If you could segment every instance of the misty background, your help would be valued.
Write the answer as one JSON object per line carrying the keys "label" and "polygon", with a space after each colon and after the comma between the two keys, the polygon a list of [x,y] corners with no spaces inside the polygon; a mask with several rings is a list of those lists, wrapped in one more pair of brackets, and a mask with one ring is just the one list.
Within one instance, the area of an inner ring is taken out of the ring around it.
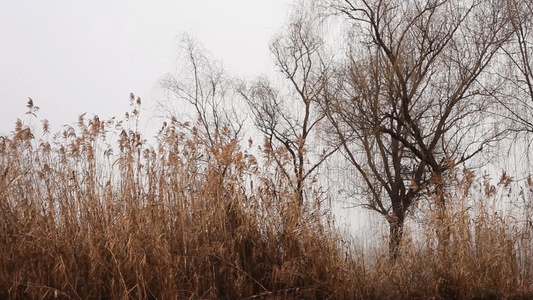
{"label": "misty background", "polygon": [[[75,122],[79,113],[98,114],[103,120],[113,116],[120,117],[129,109],[128,102],[130,91],[143,99],[144,116],[153,115],[156,102],[164,100],[157,83],[165,74],[178,72],[176,59],[181,36],[186,33],[195,38],[212,54],[213,58],[222,62],[228,73],[247,78],[274,71],[274,65],[268,46],[274,34],[282,28],[292,5],[288,0],[260,1],[233,0],[229,1],[204,0],[200,1],[98,1],[85,2],[61,0],[46,1],[22,1],[4,2],[0,11],[0,100],[0,134],[7,134],[13,129],[16,118],[23,118],[29,96],[41,109],[38,115],[39,119],[49,119],[53,131],[60,129],[62,125]],[[160,119],[149,122],[161,123]]]}

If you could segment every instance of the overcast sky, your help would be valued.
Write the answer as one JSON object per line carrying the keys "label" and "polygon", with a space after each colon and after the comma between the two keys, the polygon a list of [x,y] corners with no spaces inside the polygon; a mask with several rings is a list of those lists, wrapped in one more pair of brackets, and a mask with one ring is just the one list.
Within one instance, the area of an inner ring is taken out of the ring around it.
{"label": "overcast sky", "polygon": [[45,1],[5,1],[0,10],[0,134],[6,134],[12,130],[17,116],[24,119],[25,105],[30,96],[40,108],[39,119],[48,118],[55,130],[60,129],[60,125],[75,122],[80,113],[96,114],[103,118],[114,116],[119,117],[129,109],[128,94],[133,92],[144,100],[147,113],[158,97],[157,82],[164,74],[175,71],[177,48],[182,34],[188,33],[201,42],[214,58],[222,61],[226,69],[239,76],[249,77],[271,72],[273,65],[267,46],[275,33],[279,32],[286,20],[292,1],[286,0],[255,1],[245,0],[206,0],[112,1],[104,0],[90,1],[49,0]]}

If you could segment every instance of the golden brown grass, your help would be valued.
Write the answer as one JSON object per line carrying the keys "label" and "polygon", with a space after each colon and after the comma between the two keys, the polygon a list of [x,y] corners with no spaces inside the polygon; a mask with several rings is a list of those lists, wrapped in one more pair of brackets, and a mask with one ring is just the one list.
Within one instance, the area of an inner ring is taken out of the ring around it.
{"label": "golden brown grass", "polygon": [[[148,146],[140,133],[119,122],[101,121],[96,117],[86,120],[81,116],[76,127],[68,127],[51,138],[45,121],[43,138],[35,138],[33,130],[19,121],[11,135],[0,138],[0,298],[11,299],[305,299],[494,299],[507,298],[524,299],[533,296],[533,274],[530,212],[530,198],[525,199],[522,213],[512,218],[495,215],[491,208],[469,198],[469,193],[450,195],[450,208],[447,222],[451,240],[444,253],[436,246],[435,221],[430,209],[419,209],[420,231],[414,239],[407,237],[402,246],[402,255],[394,262],[386,256],[373,257],[342,242],[326,210],[321,208],[319,199],[310,199],[308,205],[301,209],[296,205],[289,184],[271,172],[267,162],[259,164],[257,159],[232,138],[230,130],[222,128],[210,142],[193,125],[172,120],[161,129],[156,147]],[[472,180],[457,179],[462,189],[472,186]],[[117,145],[111,145],[114,135]]]}

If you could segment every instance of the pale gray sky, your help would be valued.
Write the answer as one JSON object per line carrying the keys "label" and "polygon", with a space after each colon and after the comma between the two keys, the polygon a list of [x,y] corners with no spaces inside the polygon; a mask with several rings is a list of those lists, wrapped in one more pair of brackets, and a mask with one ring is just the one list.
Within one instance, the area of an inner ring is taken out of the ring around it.
{"label": "pale gray sky", "polygon": [[23,1],[5,1],[0,10],[0,134],[5,134],[12,130],[17,117],[24,118],[26,100],[30,96],[41,109],[38,117],[49,119],[56,131],[63,124],[75,122],[78,115],[85,112],[105,118],[113,116],[121,117],[128,109],[128,97],[130,92],[142,97],[148,109],[157,96],[156,82],[166,73],[175,71],[177,47],[182,34],[187,33],[199,40],[215,59],[221,60],[227,70],[237,75],[250,77],[271,71],[273,67],[273,61],[269,54],[268,45],[274,34],[281,29],[291,8],[291,0],[258,1],[254,0],[195,0],[124,1],[117,0],[75,1],[69,0]]}

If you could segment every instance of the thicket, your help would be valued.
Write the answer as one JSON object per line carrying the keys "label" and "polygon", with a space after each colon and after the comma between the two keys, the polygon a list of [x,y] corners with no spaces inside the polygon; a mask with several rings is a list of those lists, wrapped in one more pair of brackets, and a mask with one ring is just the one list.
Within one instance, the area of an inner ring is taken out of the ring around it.
{"label": "thicket", "polygon": [[[417,215],[417,234],[408,234],[395,261],[388,256],[386,239],[381,248],[368,251],[348,242],[338,233],[330,211],[318,194],[302,208],[294,200],[298,197],[283,178],[269,170],[271,152],[262,153],[258,160],[247,147],[241,145],[224,129],[217,133],[215,145],[207,145],[197,124],[170,120],[164,124],[153,147],[133,125],[139,111],[140,99],[132,99],[133,110],[124,121],[80,117],[76,126],[68,126],[56,134],[50,134],[47,120],[42,123],[42,137],[35,136],[39,130],[28,126],[18,119],[13,133],[0,139],[0,164],[2,172],[0,191],[0,296],[6,299],[118,299],[129,298],[152,299],[426,299],[526,299],[533,296],[533,277],[531,207],[532,183],[523,194],[519,213],[502,215],[494,200],[495,189],[502,189],[511,182],[509,177],[502,177],[499,186],[491,186],[470,172],[456,170],[447,180],[455,184],[454,192],[448,194],[449,210],[446,221],[450,234],[450,241],[444,254],[438,246],[435,229],[436,213],[432,207],[420,204]],[[30,101],[29,113],[34,114],[36,109]]]}

